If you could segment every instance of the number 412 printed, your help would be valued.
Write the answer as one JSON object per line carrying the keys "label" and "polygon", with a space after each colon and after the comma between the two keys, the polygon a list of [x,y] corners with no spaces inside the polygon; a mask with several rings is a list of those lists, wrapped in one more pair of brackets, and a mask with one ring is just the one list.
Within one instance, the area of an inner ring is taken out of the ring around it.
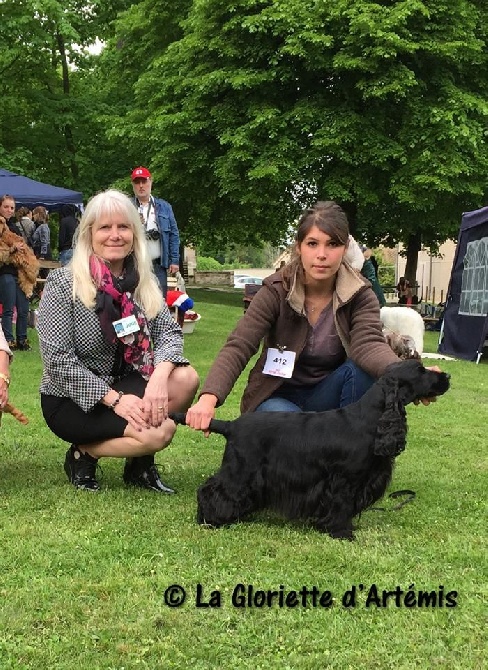
{"label": "number 412 printed", "polygon": [[285,378],[291,378],[293,373],[294,366],[296,355],[296,353],[291,351],[280,351],[274,348],[270,348],[267,353],[267,359],[263,370],[263,374]]}

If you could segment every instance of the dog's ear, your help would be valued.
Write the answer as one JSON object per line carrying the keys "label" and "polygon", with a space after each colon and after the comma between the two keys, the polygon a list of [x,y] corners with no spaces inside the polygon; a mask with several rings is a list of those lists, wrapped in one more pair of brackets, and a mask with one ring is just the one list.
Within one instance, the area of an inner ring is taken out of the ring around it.
{"label": "dog's ear", "polygon": [[407,428],[406,421],[406,414],[404,406],[399,397],[399,387],[397,379],[389,379],[385,378],[383,381],[385,387],[384,410],[378,422],[373,451],[375,455],[394,457],[400,453],[405,449]]}

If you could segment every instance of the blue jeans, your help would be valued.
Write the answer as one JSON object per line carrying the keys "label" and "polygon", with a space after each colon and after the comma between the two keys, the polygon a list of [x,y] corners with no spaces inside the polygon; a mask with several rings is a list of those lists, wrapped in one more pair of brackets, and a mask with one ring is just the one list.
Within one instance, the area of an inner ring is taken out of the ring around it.
{"label": "blue jeans", "polygon": [[71,261],[73,254],[73,248],[65,250],[59,252],[59,260],[61,264],[61,266],[65,266],[66,265]]}
{"label": "blue jeans", "polygon": [[163,267],[158,263],[153,263],[153,270],[158,280],[161,287],[163,294],[163,296],[166,300],[167,290],[167,269]]}
{"label": "blue jeans", "polygon": [[13,316],[14,306],[17,310],[17,321],[16,325],[17,337],[17,342],[24,342],[27,338],[27,330],[29,306],[29,301],[19,286],[17,278],[13,275],[9,274],[0,275],[0,302],[3,308],[1,321],[4,334],[8,342],[16,341],[13,334]]}
{"label": "blue jeans", "polygon": [[359,400],[374,383],[375,379],[361,369],[348,358],[342,365],[321,381],[314,385],[298,387],[291,389],[280,389],[256,408],[255,412],[284,411],[298,412],[302,411],[317,412],[343,407]]}

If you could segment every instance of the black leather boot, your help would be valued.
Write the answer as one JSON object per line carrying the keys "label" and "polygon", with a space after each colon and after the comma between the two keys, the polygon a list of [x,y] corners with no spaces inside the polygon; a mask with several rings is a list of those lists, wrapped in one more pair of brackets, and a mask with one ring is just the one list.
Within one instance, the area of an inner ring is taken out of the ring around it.
{"label": "black leather boot", "polygon": [[170,495],[175,493],[175,490],[165,484],[161,479],[156,465],[155,464],[153,455],[145,455],[147,456],[128,458],[126,460],[123,475],[124,482],[128,485],[149,489],[157,492]]}
{"label": "black leather boot", "polygon": [[75,486],[80,489],[91,491],[98,491],[100,487],[96,479],[96,471],[98,460],[86,453],[82,453],[75,445],[71,445],[66,453],[64,469],[69,480]]}

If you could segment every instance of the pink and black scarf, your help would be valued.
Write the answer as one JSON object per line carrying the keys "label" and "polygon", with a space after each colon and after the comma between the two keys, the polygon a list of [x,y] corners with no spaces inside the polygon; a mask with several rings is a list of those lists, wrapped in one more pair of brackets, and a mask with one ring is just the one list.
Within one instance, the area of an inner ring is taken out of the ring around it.
{"label": "pink and black scarf", "polygon": [[[154,360],[153,349],[146,317],[132,297],[139,280],[139,276],[134,264],[132,254],[125,259],[123,276],[119,279],[112,274],[107,264],[97,257],[91,255],[90,262],[90,271],[92,276],[96,281],[101,273],[100,283],[97,289],[95,311],[99,318],[102,331],[107,342],[112,344],[120,341],[123,346],[123,352],[124,360],[140,373],[144,378],[148,379],[154,370]],[[140,330],[122,338],[117,338],[112,322],[133,315],[140,326]]]}

